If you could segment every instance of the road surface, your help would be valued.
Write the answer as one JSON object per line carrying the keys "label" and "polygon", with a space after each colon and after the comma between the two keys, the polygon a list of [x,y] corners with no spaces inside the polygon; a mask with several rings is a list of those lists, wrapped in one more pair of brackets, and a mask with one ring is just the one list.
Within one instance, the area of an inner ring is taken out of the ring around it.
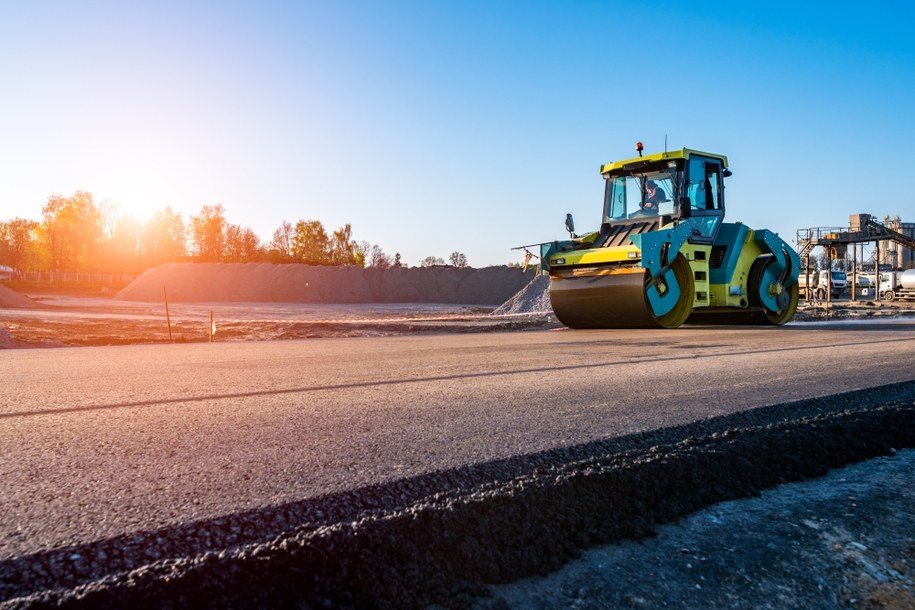
{"label": "road surface", "polygon": [[798,325],[776,328],[683,328],[671,331],[571,331],[232,343],[0,351],[0,559],[296,501],[417,474],[686,423],[756,407],[915,379],[915,322],[892,322]]}

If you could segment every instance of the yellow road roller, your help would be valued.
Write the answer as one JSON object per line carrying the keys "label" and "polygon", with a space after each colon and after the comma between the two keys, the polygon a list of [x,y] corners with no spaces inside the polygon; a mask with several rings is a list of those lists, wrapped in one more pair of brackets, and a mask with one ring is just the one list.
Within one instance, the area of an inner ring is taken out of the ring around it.
{"label": "yellow road roller", "polygon": [[784,324],[792,319],[797,308],[800,261],[796,252],[774,232],[763,229],[754,230],[740,223],[725,223],[725,178],[731,175],[726,156],[685,149],[643,156],[641,144],[637,144],[638,157],[601,166],[600,172],[605,181],[603,215],[599,230],[576,236],[572,215],[565,216],[570,239],[539,244],[541,270],[550,276],[550,299],[558,321],[571,328],[678,327],[685,323],[710,324]]}

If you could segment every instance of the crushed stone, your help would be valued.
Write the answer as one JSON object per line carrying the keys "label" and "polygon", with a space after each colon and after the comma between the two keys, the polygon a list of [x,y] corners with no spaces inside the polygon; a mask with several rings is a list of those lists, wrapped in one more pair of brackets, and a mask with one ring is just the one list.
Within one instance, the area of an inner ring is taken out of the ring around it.
{"label": "crushed stone", "polygon": [[499,315],[529,313],[552,313],[552,307],[549,295],[549,285],[550,281],[548,276],[538,274],[517,293],[499,307],[493,311],[493,315]]}

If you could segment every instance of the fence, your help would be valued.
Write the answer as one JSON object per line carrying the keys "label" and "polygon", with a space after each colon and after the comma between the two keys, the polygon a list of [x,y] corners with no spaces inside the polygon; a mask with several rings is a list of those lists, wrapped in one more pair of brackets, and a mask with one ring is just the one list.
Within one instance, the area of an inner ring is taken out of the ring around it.
{"label": "fence", "polygon": [[57,271],[59,272],[26,272],[16,271],[8,274],[0,274],[0,280],[6,280],[30,284],[49,285],[59,286],[65,284],[87,284],[112,286],[128,284],[136,278],[136,274],[123,274]]}

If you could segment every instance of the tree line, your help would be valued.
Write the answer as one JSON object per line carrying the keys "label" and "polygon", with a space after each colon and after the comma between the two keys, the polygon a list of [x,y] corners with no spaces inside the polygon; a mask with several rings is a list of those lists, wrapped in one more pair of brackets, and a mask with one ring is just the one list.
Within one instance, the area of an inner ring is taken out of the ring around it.
{"label": "tree line", "polygon": [[[262,262],[387,268],[405,266],[399,253],[389,256],[378,245],[353,240],[350,223],[329,233],[319,220],[282,221],[269,242],[262,242],[252,230],[229,222],[222,205],[203,205],[199,213],[185,220],[181,214],[167,207],[158,211],[143,225],[110,204],[96,205],[90,192],[77,191],[70,198],[52,194],[43,208],[41,221],[18,218],[0,222],[0,264],[21,271],[65,271],[139,274],[143,270],[168,262],[188,261],[205,262]],[[466,256],[455,251],[450,258],[452,266],[467,266]],[[431,256],[420,262],[421,267],[445,263],[442,259]]]}

